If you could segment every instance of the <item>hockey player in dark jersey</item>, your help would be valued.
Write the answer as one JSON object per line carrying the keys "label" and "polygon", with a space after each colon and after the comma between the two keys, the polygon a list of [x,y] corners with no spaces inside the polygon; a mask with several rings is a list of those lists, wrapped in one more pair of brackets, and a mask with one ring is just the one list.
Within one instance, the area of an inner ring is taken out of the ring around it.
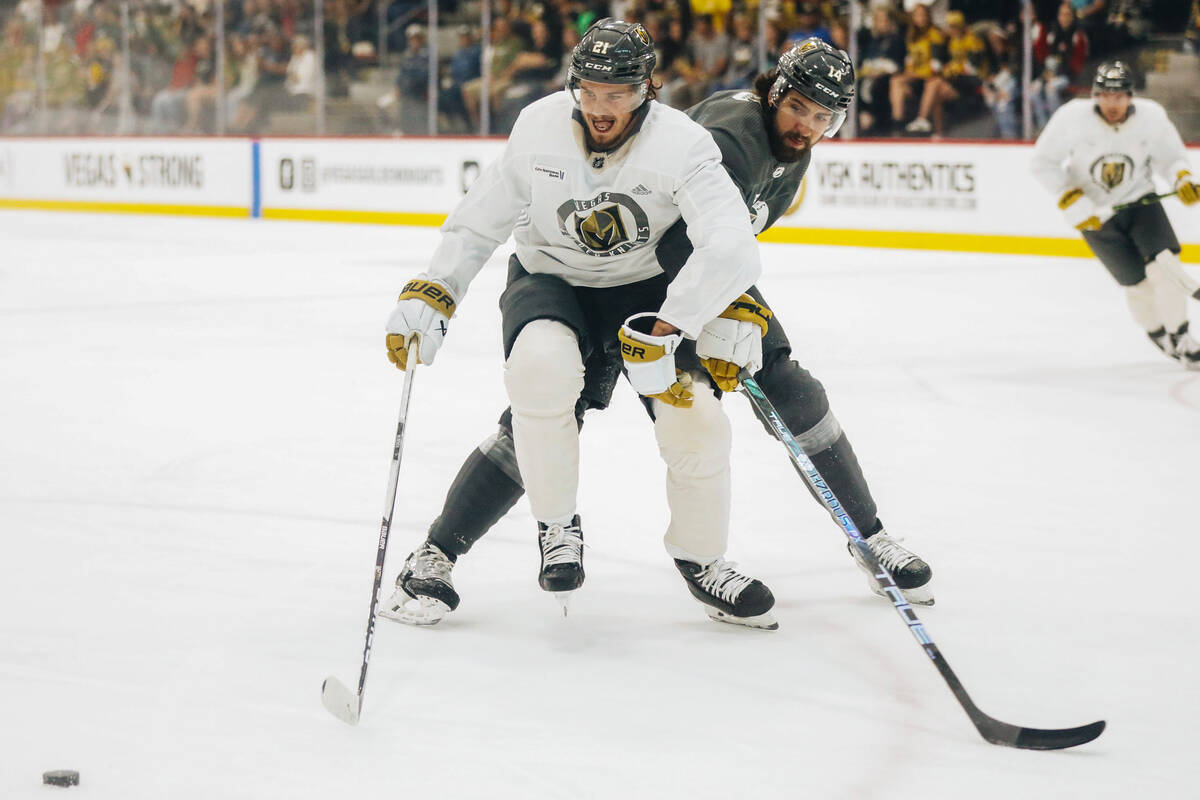
{"label": "hockey player in dark jersey", "polygon": [[[834,135],[844,119],[856,84],[853,69],[846,54],[812,38],[786,52],[776,68],[757,76],[754,91],[722,91],[688,110],[688,115],[710,131],[722,154],[724,166],[743,195],[756,234],[776,223],[794,199],[811,159],[811,149],[822,137]],[[713,337],[702,335],[691,350],[676,353],[676,365],[706,373],[721,391],[736,388],[738,369],[748,367],[845,507],[881,563],[888,568],[910,602],[928,604],[934,602],[927,585],[933,573],[927,564],[886,533],[850,442],[832,413],[822,384],[792,359],[788,337],[755,287],[725,314],[731,321],[760,319],[761,340],[730,337],[728,353],[713,353]],[[498,430],[470,454],[450,488],[441,515],[431,524],[426,541],[409,556],[396,581],[396,592],[380,614],[409,624],[434,624],[457,607],[460,598],[451,581],[451,568],[521,497],[523,490],[511,435],[511,412],[503,413]],[[622,369],[621,362],[607,357],[587,361],[585,386],[575,412],[581,426],[586,410],[606,408]],[[665,234],[656,252],[661,268],[669,275],[676,274],[692,250],[682,222]],[[707,349],[708,359],[696,355],[695,347]],[[861,568],[867,568],[849,548]],[[878,593],[873,577],[868,584]]]}

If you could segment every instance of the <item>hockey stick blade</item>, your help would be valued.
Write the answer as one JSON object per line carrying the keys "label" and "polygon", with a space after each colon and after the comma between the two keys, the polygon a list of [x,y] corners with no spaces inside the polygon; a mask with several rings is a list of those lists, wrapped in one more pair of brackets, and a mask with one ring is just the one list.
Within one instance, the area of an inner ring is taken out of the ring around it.
{"label": "hockey stick blade", "polygon": [[322,704],[333,715],[349,725],[357,725],[360,717],[362,702],[362,696],[352,691],[333,675],[326,678],[322,685]]}
{"label": "hockey stick blade", "polygon": [[1088,743],[1099,737],[1106,727],[1105,721],[1098,721],[1074,728],[1056,729],[1044,729],[1020,727],[1012,725],[988,717],[984,720],[975,720],[976,727],[984,738],[991,743],[1023,749],[1042,750],[1052,750],[1065,749]]}

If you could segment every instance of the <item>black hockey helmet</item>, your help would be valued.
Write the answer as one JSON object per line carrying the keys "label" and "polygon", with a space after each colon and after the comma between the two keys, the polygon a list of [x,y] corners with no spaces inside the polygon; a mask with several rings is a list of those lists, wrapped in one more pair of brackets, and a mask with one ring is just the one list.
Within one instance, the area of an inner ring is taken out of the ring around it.
{"label": "black hockey helmet", "polygon": [[768,103],[775,108],[788,91],[793,90],[815,103],[834,112],[834,118],[826,130],[826,136],[833,136],[844,121],[855,92],[856,78],[849,56],[844,52],[815,37],[810,37],[791,48],[780,57],[777,68],[777,76],[769,92]]}
{"label": "black hockey helmet", "polygon": [[591,25],[571,53],[568,74],[568,85],[577,84],[580,79],[609,84],[636,84],[648,81],[656,64],[653,40],[641,24],[626,22],[612,18],[603,18]]}
{"label": "black hockey helmet", "polygon": [[1102,92],[1124,92],[1132,95],[1134,86],[1133,74],[1130,68],[1122,61],[1103,62],[1098,68],[1094,78],[1092,91],[1093,95]]}

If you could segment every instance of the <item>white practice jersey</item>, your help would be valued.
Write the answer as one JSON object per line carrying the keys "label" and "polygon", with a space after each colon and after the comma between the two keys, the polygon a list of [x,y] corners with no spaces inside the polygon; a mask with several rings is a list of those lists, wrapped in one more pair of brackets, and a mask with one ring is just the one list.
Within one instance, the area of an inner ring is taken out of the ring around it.
{"label": "white practice jersey", "polygon": [[512,233],[518,258],[527,272],[554,274],[575,286],[612,287],[640,281],[662,273],[654,251],[663,233],[682,216],[695,251],[670,286],[662,309],[648,309],[692,338],[758,278],[762,267],[743,199],[721,164],[721,155],[709,132],[681,112],[653,101],[639,131],[613,153],[589,153],[580,123],[571,118],[575,105],[565,90],[535,102],[521,111],[501,158],[483,172],[442,226],[442,237],[426,276],[444,282],[459,299],[493,251]]}
{"label": "white practice jersey", "polygon": [[1190,162],[1180,135],[1160,104],[1145,98],[1133,98],[1127,120],[1112,126],[1096,111],[1094,100],[1081,98],[1066,103],[1053,115],[1037,140],[1032,167],[1035,177],[1058,198],[1070,189],[1079,188],[1098,206],[1110,206],[1132,201],[1156,191],[1152,176],[1156,174],[1172,187],[1179,171],[1190,169]]}

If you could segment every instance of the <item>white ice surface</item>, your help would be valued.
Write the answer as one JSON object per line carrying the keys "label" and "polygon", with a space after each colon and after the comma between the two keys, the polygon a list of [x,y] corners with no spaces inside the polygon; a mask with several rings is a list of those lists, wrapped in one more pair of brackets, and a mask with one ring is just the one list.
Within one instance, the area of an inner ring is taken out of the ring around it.
{"label": "white ice surface", "polygon": [[[765,246],[763,290],[786,325],[801,362],[823,381],[859,455],[889,529],[933,564],[938,605],[918,613],[980,707],[1008,723],[1054,727],[1109,720],[1099,741],[1071,752],[1023,752],[984,744],[893,610],[868,592],[836,529],[737,396],[725,401],[735,428],[733,557],[775,591],[780,629],[773,633],[714,624],[689,596],[660,544],[665,522],[661,467],[647,420],[623,382],[609,411],[591,415],[584,431],[580,508],[588,536],[587,579],[566,620],[538,584],[534,525],[523,501],[454,570],[463,605],[436,629],[379,622],[361,725],[351,729],[322,709],[319,683],[329,672],[356,686],[401,377],[383,358],[383,323],[402,282],[420,270],[435,241],[435,231],[284,223],[1,212],[0,233],[0,798],[319,798],[420,798],[1180,798],[1200,796],[1194,727],[1199,711],[1196,571],[1200,378],[1163,359],[1131,321],[1113,281],[1096,262]],[[418,372],[384,589],[437,512],[456,468],[505,407],[496,303],[505,272],[498,258],[474,283],[435,366]],[[42,771],[80,769],[79,788],[42,787]]]}

